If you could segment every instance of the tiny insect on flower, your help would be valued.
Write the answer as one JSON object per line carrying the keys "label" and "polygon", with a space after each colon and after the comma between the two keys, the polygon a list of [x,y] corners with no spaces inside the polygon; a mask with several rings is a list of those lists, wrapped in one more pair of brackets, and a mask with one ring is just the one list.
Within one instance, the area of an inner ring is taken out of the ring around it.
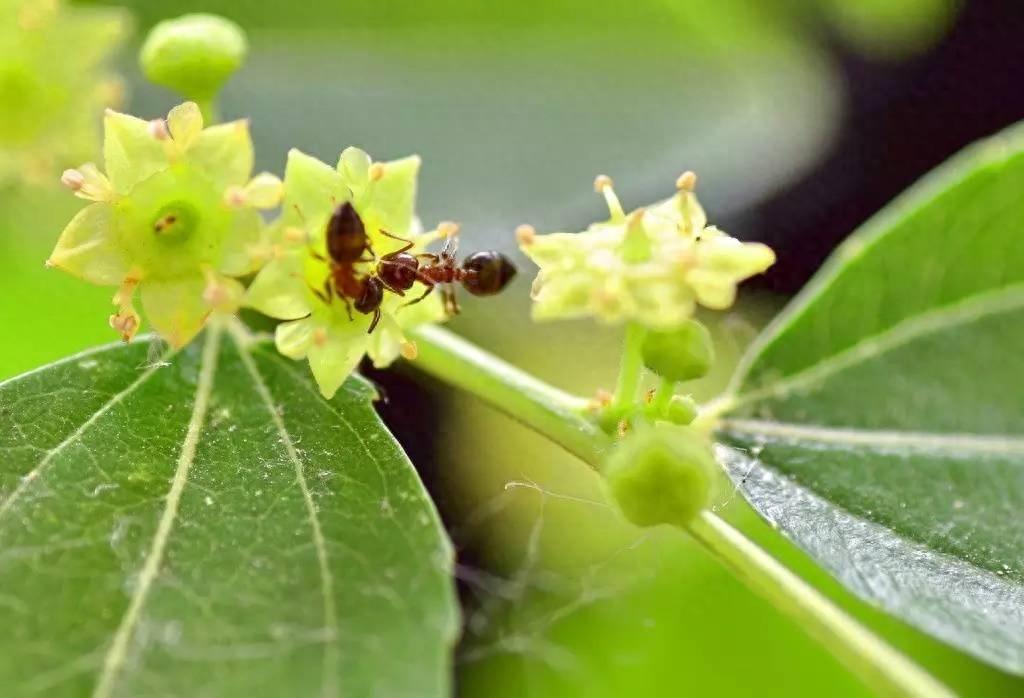
{"label": "tiny insect on flower", "polygon": [[257,209],[275,207],[281,195],[280,181],[266,173],[251,179],[253,152],[247,121],[238,121],[205,128],[197,105],[185,103],[171,110],[166,121],[152,122],[108,110],[105,119],[105,174],[91,163],[65,172],[61,179],[77,196],[94,202],[79,212],[63,231],[47,263],[96,284],[118,286],[110,324],[127,342],[141,325],[133,300],[137,289],[147,318],[158,334],[175,347],[183,346],[199,332],[209,315],[214,311],[234,312],[242,296],[241,284],[232,278],[252,273],[261,261],[257,253],[265,243],[266,227]]}
{"label": "tiny insect on flower", "polygon": [[267,315],[283,320],[274,334],[279,352],[294,359],[307,359],[323,395],[332,397],[365,354],[378,366],[386,366],[401,356],[415,356],[415,348],[405,337],[403,328],[446,318],[438,297],[428,297],[425,302],[406,305],[428,289],[417,278],[409,278],[406,255],[417,261],[428,245],[450,231],[446,226],[421,234],[414,212],[419,157],[374,163],[363,150],[347,148],[334,168],[296,150],[290,151],[284,178],[284,198],[281,218],[275,223],[264,253],[269,260],[246,292],[245,304]]}

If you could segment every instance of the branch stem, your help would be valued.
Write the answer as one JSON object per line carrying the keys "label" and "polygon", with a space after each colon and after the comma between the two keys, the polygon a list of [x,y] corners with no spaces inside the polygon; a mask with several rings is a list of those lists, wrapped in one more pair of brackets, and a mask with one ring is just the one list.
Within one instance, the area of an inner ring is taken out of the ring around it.
{"label": "branch stem", "polygon": [[418,345],[418,356],[411,364],[445,382],[479,397],[501,411],[555,442],[588,464],[598,467],[612,441],[597,425],[586,417],[587,401],[564,392],[518,369],[443,328],[425,325],[406,332]]}
{"label": "branch stem", "polygon": [[828,648],[840,663],[857,676],[876,694],[887,696],[953,696],[952,692],[902,654],[780,563],[726,522],[709,511],[705,511],[690,523],[688,530],[701,545],[728,568],[750,588],[800,624],[807,633]]}
{"label": "branch stem", "polygon": [[628,410],[635,403],[643,369],[642,347],[645,334],[645,329],[639,324],[630,322],[626,325],[621,362],[615,390],[611,403],[608,408],[609,412],[613,414]]}
{"label": "branch stem", "polygon": [[[712,555],[732,571],[745,584],[799,624],[877,694],[889,696],[945,697],[954,695],[939,682],[812,587],[715,514],[707,510],[690,523],[686,530]],[[438,326],[422,326],[407,333],[418,343],[419,355],[412,365],[439,379],[470,393],[553,441],[598,470],[613,442],[586,414],[587,402],[547,384]],[[628,325],[622,366],[614,400],[635,398],[642,366],[640,348],[643,338],[643,329]]]}

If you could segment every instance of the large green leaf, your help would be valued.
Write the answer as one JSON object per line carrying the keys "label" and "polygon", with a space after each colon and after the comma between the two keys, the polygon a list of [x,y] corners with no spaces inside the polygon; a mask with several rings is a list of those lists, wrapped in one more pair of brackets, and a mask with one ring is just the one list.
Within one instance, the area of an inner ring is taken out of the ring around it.
{"label": "large green leaf", "polygon": [[1006,670],[1024,674],[1024,406],[1024,127],[1017,127],[968,149],[937,170],[852,236],[753,348],[724,404],[726,415],[720,426],[724,464],[756,508],[858,594],[936,636]]}
{"label": "large green leaf", "polygon": [[320,398],[306,371],[259,344],[212,330],[196,345],[165,361],[150,363],[147,342],[89,352],[0,384],[0,628],[0,684],[3,695],[93,696],[443,696],[449,691],[449,657],[457,625],[451,577],[452,552],[433,508],[405,455],[372,412],[370,386],[351,378],[331,403]]}

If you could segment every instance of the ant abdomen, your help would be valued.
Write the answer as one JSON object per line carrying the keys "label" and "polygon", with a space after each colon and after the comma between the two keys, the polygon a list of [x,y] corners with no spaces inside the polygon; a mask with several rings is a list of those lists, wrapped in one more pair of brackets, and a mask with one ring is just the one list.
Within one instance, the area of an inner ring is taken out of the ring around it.
{"label": "ant abdomen", "polygon": [[507,257],[496,251],[481,251],[470,255],[463,262],[462,267],[463,275],[462,284],[467,291],[476,296],[485,296],[499,293],[513,279],[518,271]]}

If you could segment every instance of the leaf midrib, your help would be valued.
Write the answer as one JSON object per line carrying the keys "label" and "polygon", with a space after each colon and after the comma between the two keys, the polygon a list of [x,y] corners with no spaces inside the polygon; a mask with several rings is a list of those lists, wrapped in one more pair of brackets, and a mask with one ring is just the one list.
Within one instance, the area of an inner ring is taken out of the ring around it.
{"label": "leaf midrib", "polygon": [[160,571],[166,547],[176,520],[181,499],[202,433],[214,385],[219,354],[221,331],[219,327],[213,326],[207,332],[201,358],[200,371],[191,413],[185,437],[163,511],[151,545],[145,559],[127,609],[120,623],[104,658],[103,666],[93,693],[94,698],[108,698],[112,695],[121,669],[127,657],[128,644],[133,636],[141,611],[146,602],[151,587]]}
{"label": "leaf midrib", "polygon": [[989,455],[1005,455],[1024,456],[1024,438],[1011,435],[980,435],[964,433],[943,433],[847,428],[837,428],[781,422],[770,420],[740,419],[724,419],[718,426],[719,431],[757,436],[773,437],[783,441],[798,442],[802,441],[828,445],[857,447],[871,450],[904,449],[953,455],[961,454],[966,456]]}

